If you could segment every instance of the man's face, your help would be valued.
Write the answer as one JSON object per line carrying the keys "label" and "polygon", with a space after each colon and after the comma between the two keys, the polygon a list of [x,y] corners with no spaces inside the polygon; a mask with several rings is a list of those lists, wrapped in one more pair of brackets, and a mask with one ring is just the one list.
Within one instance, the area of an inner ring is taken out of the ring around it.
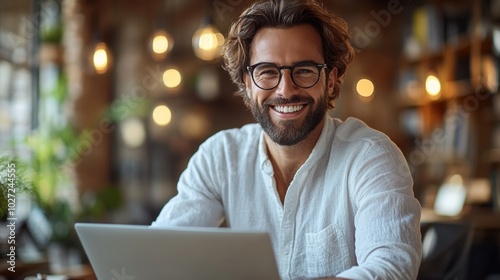
{"label": "man's face", "polygon": [[[328,109],[328,92],[333,91],[334,83],[337,77],[337,72],[335,68],[327,77],[325,70],[319,70],[319,81],[312,87],[305,89],[298,86],[292,81],[290,69],[282,70],[282,78],[278,85],[270,90],[264,90],[256,86],[248,72],[245,76],[245,82],[249,106],[255,118],[272,141],[280,145],[294,145],[305,139],[322,121]],[[253,39],[250,54],[250,65],[264,62],[276,64],[278,66],[292,66],[300,62],[314,62],[318,64],[324,64],[321,38],[317,31],[310,25],[298,25],[293,27],[284,29],[276,28],[265,28],[258,31]]]}

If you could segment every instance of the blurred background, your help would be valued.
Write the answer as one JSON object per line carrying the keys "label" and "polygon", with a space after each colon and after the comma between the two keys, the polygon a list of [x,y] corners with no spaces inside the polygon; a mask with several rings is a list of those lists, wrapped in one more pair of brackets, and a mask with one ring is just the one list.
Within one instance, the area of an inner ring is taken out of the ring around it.
{"label": "blurred background", "polygon": [[[167,201],[176,194],[176,182],[198,145],[216,132],[254,122],[251,114],[234,94],[235,87],[222,67],[220,47],[231,23],[252,1],[242,0],[102,0],[0,0],[0,175],[3,223],[16,218],[16,237],[26,245],[18,246],[17,257],[27,263],[48,259],[53,272],[86,262],[73,231],[73,224],[79,221],[135,224],[150,224]],[[448,220],[476,221],[476,241],[469,252],[477,262],[470,262],[469,279],[482,279],[499,271],[500,193],[500,100],[498,90],[500,43],[500,0],[430,0],[426,1],[396,0],[371,1],[323,0],[323,4],[348,22],[357,56],[347,71],[336,108],[329,114],[338,118],[356,117],[388,135],[402,150],[413,174],[415,194],[423,206],[423,221]],[[2,226],[2,257],[8,253],[7,238],[11,232]],[[9,189],[16,188],[16,202],[7,200]],[[9,174],[15,174],[16,181],[9,181]]]}

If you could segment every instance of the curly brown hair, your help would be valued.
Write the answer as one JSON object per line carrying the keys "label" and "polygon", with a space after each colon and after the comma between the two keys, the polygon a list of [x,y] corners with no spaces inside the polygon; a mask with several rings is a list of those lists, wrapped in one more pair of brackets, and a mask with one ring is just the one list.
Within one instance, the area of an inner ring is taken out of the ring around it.
{"label": "curly brown hair", "polygon": [[255,35],[261,28],[286,28],[301,24],[310,24],[317,30],[321,37],[323,46],[323,51],[329,72],[336,67],[338,72],[338,78],[334,86],[333,92],[329,94],[329,107],[334,109],[335,101],[339,95],[340,85],[347,66],[354,59],[354,50],[350,42],[347,23],[340,17],[331,13],[321,4],[314,0],[267,0],[254,3],[248,7],[231,26],[226,40],[223,47],[224,68],[238,88],[236,95],[240,95],[246,98],[246,91],[243,77],[250,60],[250,46]]}

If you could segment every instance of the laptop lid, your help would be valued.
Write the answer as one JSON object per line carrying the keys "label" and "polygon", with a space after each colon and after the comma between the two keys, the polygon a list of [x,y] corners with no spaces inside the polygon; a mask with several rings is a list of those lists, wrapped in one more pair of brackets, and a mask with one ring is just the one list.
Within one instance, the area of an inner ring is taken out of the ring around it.
{"label": "laptop lid", "polygon": [[219,280],[228,279],[279,279],[275,258],[268,234],[263,232],[249,232],[237,231],[226,228],[211,228],[171,227],[165,228],[134,225],[76,223],[75,228],[97,278],[101,280],[163,279],[174,279],[178,280],[189,279],[215,279]]}

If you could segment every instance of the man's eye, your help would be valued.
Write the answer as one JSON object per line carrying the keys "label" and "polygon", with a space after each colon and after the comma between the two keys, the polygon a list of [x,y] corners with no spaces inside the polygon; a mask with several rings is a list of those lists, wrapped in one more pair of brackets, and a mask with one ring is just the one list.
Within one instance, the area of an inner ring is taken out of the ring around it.
{"label": "man's eye", "polygon": [[277,74],[277,71],[273,70],[267,70],[262,73],[263,74]]}
{"label": "man's eye", "polygon": [[308,67],[300,67],[294,70],[294,72],[295,75],[301,75],[314,74],[316,72],[315,69]]}
{"label": "man's eye", "polygon": [[267,68],[269,69],[258,69],[260,70],[256,73],[260,76],[269,76],[278,75],[278,71],[277,70],[272,68]]}
{"label": "man's eye", "polygon": [[308,68],[301,68],[296,72],[301,73],[309,73],[313,72],[313,70]]}

